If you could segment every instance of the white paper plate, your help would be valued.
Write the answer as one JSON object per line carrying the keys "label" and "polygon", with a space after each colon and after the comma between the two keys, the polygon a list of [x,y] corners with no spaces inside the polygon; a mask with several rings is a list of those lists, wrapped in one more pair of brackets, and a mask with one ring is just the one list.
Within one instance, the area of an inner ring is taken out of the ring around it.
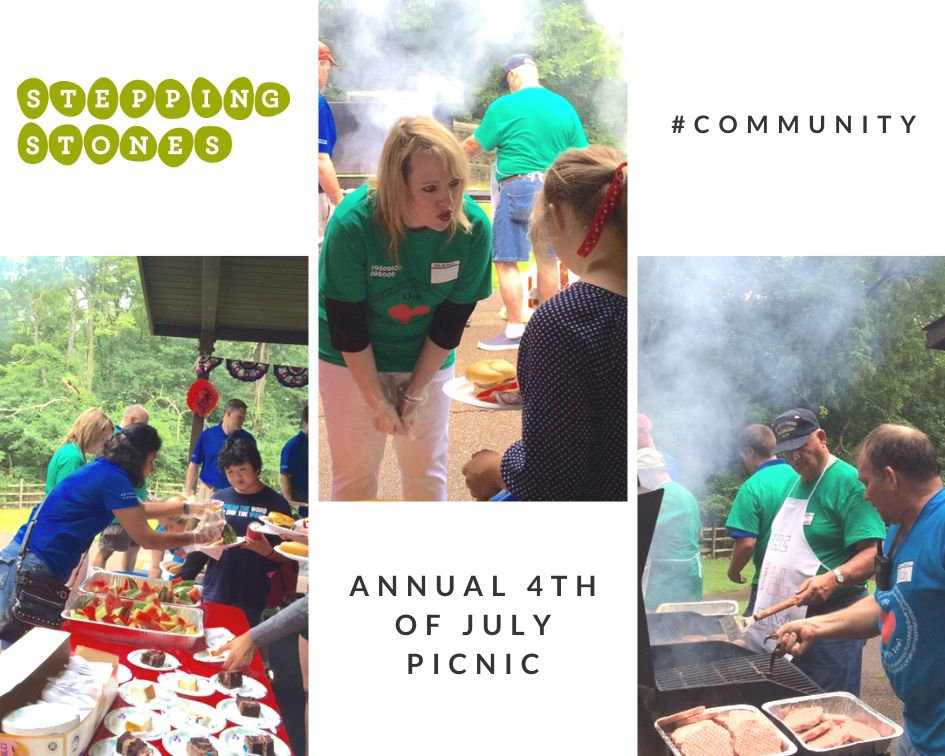
{"label": "white paper plate", "polygon": [[[117,752],[117,737],[113,737],[100,740],[93,744],[88,751],[88,756],[116,756]],[[159,751],[151,744],[147,743],[150,756],[161,756]]]}
{"label": "white paper plate", "polygon": [[137,710],[146,712],[153,722],[150,730],[143,732],[135,732],[134,734],[143,740],[151,740],[160,739],[171,730],[171,723],[168,718],[160,713],[139,707],[122,707],[109,712],[104,721],[105,727],[115,735],[120,735],[126,732],[124,722],[130,712]]}
{"label": "white paper plate", "polygon": [[227,688],[220,683],[218,673],[210,678],[217,692],[227,696],[233,696],[240,695],[260,699],[266,697],[268,692],[266,686],[257,680],[248,676],[244,671],[243,678],[243,686],[239,688]]}
{"label": "white paper plate", "polygon": [[199,675],[195,675],[198,687],[196,691],[187,690],[179,687],[178,681],[184,673],[178,670],[173,672],[165,673],[158,676],[158,682],[166,691],[171,692],[180,696],[205,697],[212,695],[214,692],[214,686],[210,679]]}
{"label": "white paper plate", "polygon": [[131,680],[133,676],[131,670],[127,666],[123,664],[119,664],[117,668],[116,676],[118,684],[122,684]]}
{"label": "white paper plate", "polygon": [[131,680],[119,686],[118,693],[123,701],[133,707],[142,707],[156,710],[163,709],[172,704],[176,701],[176,696],[164,687],[153,683],[155,692],[155,698],[148,702],[132,697],[131,690],[134,680]]}
{"label": "white paper plate", "polygon": [[304,543],[308,543],[308,534],[307,530],[301,530],[294,528],[289,528],[276,524],[267,516],[261,516],[260,521],[264,527],[260,529],[260,532],[267,533],[279,536],[285,539],[293,540]]}
{"label": "white paper plate", "polygon": [[233,543],[225,545],[219,545],[201,544],[194,546],[195,550],[201,551],[214,560],[218,560],[224,551],[234,548],[241,547],[245,541],[245,537],[239,537]]}
{"label": "white paper plate", "polygon": [[181,662],[169,653],[165,651],[165,662],[164,666],[158,667],[154,667],[143,663],[141,659],[142,655],[149,649],[138,649],[128,653],[127,661],[140,668],[155,671],[168,671],[176,669],[180,666]]}
{"label": "white paper plate", "polygon": [[[211,734],[221,731],[226,725],[226,717],[216,709],[206,704],[194,701],[182,700],[176,705],[168,708],[165,712],[173,727],[180,730],[198,731]],[[198,717],[206,721],[201,722]]]}
{"label": "white paper plate", "polygon": [[220,754],[224,753],[224,748],[219,740],[215,737],[199,730],[175,730],[162,738],[162,747],[172,756],[187,756],[187,745],[191,738],[198,737],[208,737],[212,745]]}
{"label": "white paper plate", "polygon": [[193,654],[194,661],[211,664],[221,664],[229,657],[229,651],[223,652],[221,656],[211,655],[211,654],[209,649],[205,649]]}
{"label": "white paper plate", "polygon": [[250,727],[244,727],[240,726],[226,729],[220,736],[220,739],[227,752],[232,753],[241,754],[245,753],[243,746],[245,736],[250,735],[267,735],[273,738],[274,746],[275,756],[292,756],[291,749],[279,738],[272,733]]}
{"label": "white paper plate", "polygon": [[77,726],[79,722],[79,715],[74,708],[65,704],[45,702],[34,703],[17,708],[6,715],[2,721],[2,731],[11,735],[30,736],[39,736],[65,733]]}
{"label": "white paper plate", "polygon": [[276,711],[267,705],[260,702],[260,717],[247,717],[240,715],[235,698],[226,698],[217,703],[216,709],[230,721],[238,725],[263,729],[276,729],[281,722],[281,717]]}
{"label": "white paper plate", "polygon": [[283,544],[280,544],[273,548],[277,552],[288,559],[302,563],[308,563],[308,557],[304,557],[293,554],[283,550]]}
{"label": "white paper plate", "polygon": [[236,637],[230,630],[224,627],[212,627],[210,628],[205,628],[205,640],[208,648],[217,648],[232,640]]}
{"label": "white paper plate", "polygon": [[456,401],[475,407],[482,409],[497,410],[521,410],[523,405],[505,405],[486,401],[476,398],[475,393],[475,386],[468,381],[462,376],[457,376],[452,379],[443,385],[443,392],[450,398]]}

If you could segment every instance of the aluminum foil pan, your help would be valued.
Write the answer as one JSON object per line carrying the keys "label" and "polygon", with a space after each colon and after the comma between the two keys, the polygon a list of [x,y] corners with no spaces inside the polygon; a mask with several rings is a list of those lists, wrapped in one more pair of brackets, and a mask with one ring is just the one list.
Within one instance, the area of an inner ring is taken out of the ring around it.
{"label": "aluminum foil pan", "polygon": [[738,602],[731,600],[714,600],[716,601],[669,603],[660,604],[654,612],[659,613],[686,611],[693,612],[707,616],[736,615],[738,612]]}
{"label": "aluminum foil pan", "polygon": [[83,608],[93,600],[95,596],[88,594],[77,594],[66,606],[61,615],[66,621],[80,627],[83,634],[108,643],[119,643],[143,647],[151,647],[169,650],[181,649],[188,650],[196,646],[198,642],[204,638],[203,610],[191,607],[174,607],[183,617],[197,628],[197,634],[185,634],[130,628],[82,618],[76,618],[69,615],[70,610]]}
{"label": "aluminum foil pan", "polygon": [[[152,578],[147,578],[121,573],[102,570],[98,570],[89,574],[79,587],[78,592],[86,594],[94,593],[88,589],[88,585],[95,579],[105,579],[111,587],[117,587],[127,578],[133,578],[139,585],[147,583],[159,590],[163,587],[171,588],[171,581]],[[197,604],[179,604],[172,601],[164,601],[161,603],[171,606],[189,608],[199,607],[201,603],[198,599]],[[202,593],[203,587],[197,584],[198,590]]]}
{"label": "aluminum foil pan", "polygon": [[[666,744],[673,756],[683,756],[671,739],[669,733],[675,729],[675,725],[670,725],[668,730],[664,730],[662,724],[669,717],[663,717],[654,721],[654,727]],[[709,715],[723,713],[736,710],[749,711],[757,714],[770,724],[770,722],[757,707],[746,705],[731,705],[705,709],[703,715]],[[798,753],[797,747],[776,727],[771,723],[772,731],[778,735],[782,743],[782,749],[779,753],[783,756],[790,756]]]}
{"label": "aluminum foil pan", "polygon": [[[899,725],[884,716],[850,693],[836,692],[772,701],[762,704],[763,710],[776,720],[779,726],[801,745],[803,752],[817,754],[824,753],[833,756],[872,756],[886,753],[894,739],[902,735],[903,731]],[[785,725],[781,719],[793,709],[810,705],[821,706],[827,714],[841,714],[874,728],[881,733],[881,737],[872,740],[848,744],[828,749],[815,748],[803,742],[799,735]]]}

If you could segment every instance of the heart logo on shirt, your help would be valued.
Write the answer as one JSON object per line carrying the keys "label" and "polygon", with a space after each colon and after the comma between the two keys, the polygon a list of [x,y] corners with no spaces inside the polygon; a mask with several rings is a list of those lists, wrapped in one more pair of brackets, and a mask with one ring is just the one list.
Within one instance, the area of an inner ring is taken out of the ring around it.
{"label": "heart logo on shirt", "polygon": [[388,315],[406,325],[415,317],[424,315],[430,313],[430,307],[426,305],[421,305],[411,308],[404,304],[400,304],[392,306],[388,310]]}
{"label": "heart logo on shirt", "polygon": [[884,646],[889,644],[890,639],[896,627],[896,621],[894,612],[881,612],[881,632],[882,642]]}

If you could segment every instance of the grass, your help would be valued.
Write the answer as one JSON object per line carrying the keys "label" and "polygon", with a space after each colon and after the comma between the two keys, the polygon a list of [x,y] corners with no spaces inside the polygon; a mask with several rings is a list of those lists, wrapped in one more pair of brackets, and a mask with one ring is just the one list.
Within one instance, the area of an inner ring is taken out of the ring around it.
{"label": "grass", "polygon": [[25,523],[29,517],[30,509],[8,509],[4,508],[0,510],[0,533],[15,533],[21,525]]}

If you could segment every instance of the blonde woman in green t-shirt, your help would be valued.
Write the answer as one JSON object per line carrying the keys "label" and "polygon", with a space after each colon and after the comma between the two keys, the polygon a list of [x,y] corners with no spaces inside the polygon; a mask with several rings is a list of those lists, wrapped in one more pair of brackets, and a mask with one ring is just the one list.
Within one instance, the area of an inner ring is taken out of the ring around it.
{"label": "blonde woman in green t-shirt", "polygon": [[400,118],[386,139],[375,181],[345,197],[329,222],[319,260],[319,383],[332,459],[332,499],[337,500],[375,499],[387,434],[391,435],[401,474],[403,498],[410,500],[445,500],[449,402],[441,388],[453,376],[454,350],[477,302],[490,296],[491,225],[483,210],[463,194],[469,179],[468,162],[453,134],[432,118]]}
{"label": "blonde woman in green t-shirt", "polygon": [[90,408],[83,412],[76,420],[60,446],[50,460],[47,471],[45,493],[49,494],[60,481],[86,464],[89,458],[93,458],[101,453],[105,443],[114,433],[114,424],[99,408]]}

